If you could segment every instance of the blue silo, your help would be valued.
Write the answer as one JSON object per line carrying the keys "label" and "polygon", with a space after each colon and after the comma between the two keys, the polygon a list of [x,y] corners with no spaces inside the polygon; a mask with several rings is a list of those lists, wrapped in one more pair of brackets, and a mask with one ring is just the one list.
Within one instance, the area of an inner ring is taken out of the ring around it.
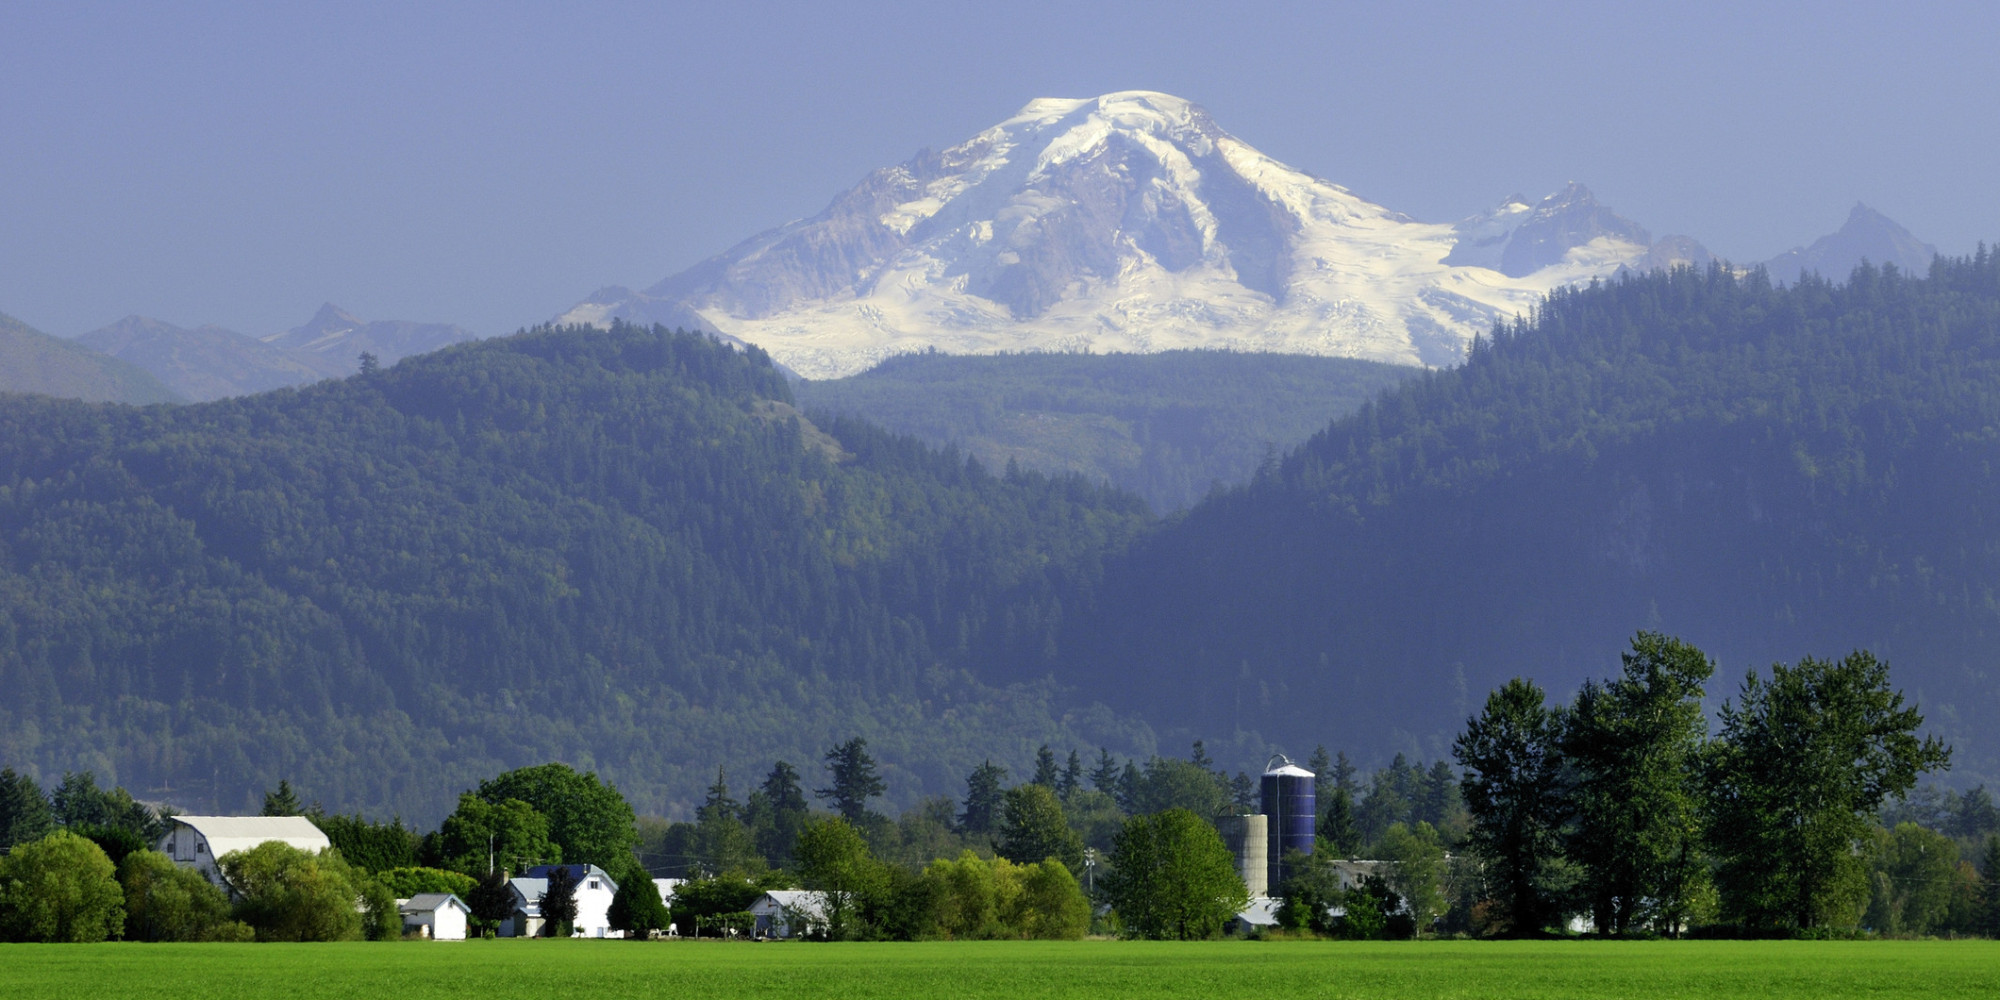
{"label": "blue silo", "polygon": [[1312,854],[1316,832],[1316,775],[1300,767],[1282,755],[1275,755],[1268,764],[1261,781],[1261,809],[1268,817],[1269,854],[1268,859],[1268,890],[1275,893],[1282,879],[1282,860],[1286,851],[1294,850]]}

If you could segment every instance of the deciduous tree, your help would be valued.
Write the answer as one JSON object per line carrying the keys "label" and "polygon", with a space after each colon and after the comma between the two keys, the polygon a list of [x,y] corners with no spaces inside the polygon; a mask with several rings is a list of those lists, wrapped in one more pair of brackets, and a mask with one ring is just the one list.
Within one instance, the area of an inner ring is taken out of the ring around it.
{"label": "deciduous tree", "polygon": [[146,850],[129,853],[118,868],[126,913],[125,935],[128,940],[181,942],[249,939],[253,933],[248,926],[231,919],[231,906],[225,893],[192,868],[179,866],[162,853]]}
{"label": "deciduous tree", "polygon": [[1862,847],[1871,817],[1886,797],[1908,791],[1922,772],[1948,765],[1951,750],[1934,738],[1917,737],[1923,716],[1889,685],[1888,666],[1864,651],[1835,662],[1806,658],[1795,666],[1773,665],[1768,682],[1750,672],[1737,699],[1724,705],[1709,774],[1712,811],[1709,840],[1719,860],[1716,875],[1724,915],[1754,929],[1804,929],[1852,923],[1869,892]]}
{"label": "deciduous tree", "polygon": [[1083,842],[1068,823],[1061,804],[1049,786],[1036,783],[1009,789],[1004,796],[1003,814],[996,853],[1018,863],[1030,865],[1052,857],[1073,871],[1081,871],[1083,858]]}
{"label": "deciduous tree", "polygon": [[510,799],[521,800],[548,819],[548,838],[560,848],[563,862],[573,864],[595,864],[608,869],[623,867],[637,839],[634,811],[615,787],[600,781],[594,773],[580,773],[558,762],[508,772],[480,784],[479,797],[496,805]]}
{"label": "deciduous tree", "polygon": [[1701,848],[1700,766],[1707,729],[1701,700],[1714,664],[1696,647],[1656,632],[1640,632],[1624,655],[1622,676],[1606,682],[1586,682],[1565,718],[1562,747],[1573,776],[1575,824],[1566,842],[1568,856],[1582,867],[1582,886],[1599,933],[1624,933],[1640,922],[1656,922],[1672,930],[1684,922],[1690,898],[1707,875]]}
{"label": "deciduous tree", "polygon": [[31,942],[97,942],[123,935],[125,916],[122,893],[111,862],[95,843],[61,829],[37,841],[18,845],[0,860],[0,935],[9,940]]}
{"label": "deciduous tree", "polygon": [[1549,878],[1560,853],[1559,831],[1568,808],[1562,781],[1559,713],[1550,711],[1540,687],[1517,677],[1489,696],[1482,714],[1469,720],[1466,731],[1454,742],[1454,755],[1462,768],[1461,787],[1473,824],[1467,842],[1486,862],[1490,884],[1497,890],[1508,919],[1508,932],[1518,937],[1538,934],[1555,914]]}
{"label": "deciduous tree", "polygon": [[1102,878],[1103,890],[1131,936],[1182,940],[1212,938],[1247,902],[1247,890],[1236,870],[1235,859],[1211,824],[1185,808],[1129,819],[1115,842],[1112,870]]}

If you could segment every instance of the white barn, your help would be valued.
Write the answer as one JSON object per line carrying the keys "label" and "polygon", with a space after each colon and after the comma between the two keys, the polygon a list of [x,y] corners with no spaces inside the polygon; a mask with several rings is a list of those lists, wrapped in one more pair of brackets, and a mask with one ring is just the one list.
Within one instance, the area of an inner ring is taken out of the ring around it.
{"label": "white barn", "polygon": [[546,923],[539,906],[547,890],[549,874],[557,868],[567,869],[576,882],[575,894],[577,913],[572,926],[572,937],[621,938],[624,932],[609,928],[608,912],[618,887],[604,870],[594,865],[543,865],[529,868],[522,876],[508,880],[513,899],[513,912],[501,923],[499,934],[511,937],[538,936]]}
{"label": "white barn", "polygon": [[183,867],[192,867],[214,884],[227,888],[216,863],[218,858],[238,850],[248,850],[270,841],[278,841],[308,852],[317,853],[331,848],[330,839],[308,819],[298,816],[269,817],[263,816],[204,816],[182,815],[170,817],[168,830],[157,845],[158,850]]}
{"label": "white barn", "polygon": [[453,893],[425,893],[397,902],[403,925],[403,933],[433,940],[466,940],[470,914],[469,907]]}

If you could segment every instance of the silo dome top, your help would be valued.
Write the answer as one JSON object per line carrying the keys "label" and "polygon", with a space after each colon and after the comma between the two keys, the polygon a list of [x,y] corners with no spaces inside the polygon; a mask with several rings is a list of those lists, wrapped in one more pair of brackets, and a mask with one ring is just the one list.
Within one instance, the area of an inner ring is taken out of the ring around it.
{"label": "silo dome top", "polygon": [[1283,755],[1273,755],[1263,775],[1268,776],[1272,775],[1311,778],[1316,777],[1314,773],[1298,766]]}

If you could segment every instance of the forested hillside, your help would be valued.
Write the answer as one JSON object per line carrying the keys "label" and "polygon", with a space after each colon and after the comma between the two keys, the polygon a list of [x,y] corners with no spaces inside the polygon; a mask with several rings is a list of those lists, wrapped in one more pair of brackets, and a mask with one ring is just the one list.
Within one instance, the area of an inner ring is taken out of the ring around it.
{"label": "forested hillside", "polygon": [[1149,734],[1103,715],[1066,714],[1046,687],[987,688],[975,676],[1045,672],[1066,609],[1087,601],[1102,566],[1145,522],[1142,502],[1073,477],[992,474],[966,458],[842,419],[818,429],[796,418],[784,380],[761,352],[738,353],[705,337],[626,327],[551,329],[455,347],[336,382],[201,405],[144,409],[23,397],[0,400],[0,690],[0,760],[52,774],[88,768],[142,796],[196,809],[242,810],[282,777],[313,789],[328,807],[429,820],[472,780],[510,766],[559,758],[598,771],[649,813],[696,801],[718,763],[747,769],[781,756],[808,762],[841,738],[867,735],[900,798],[950,789],[978,760],[1060,740],[1150,750]]}
{"label": "forested hillside", "polygon": [[1321,740],[1438,756],[1485,691],[1522,674],[1565,696],[1582,678],[1604,674],[1636,628],[1664,629],[1716,654],[1723,672],[1712,697],[1727,696],[1746,667],[1866,648],[1883,657],[1936,732],[1958,747],[1956,779],[1995,781],[2000,679],[1993,654],[2000,628],[2000,258],[1983,251],[1972,259],[1940,260],[1927,278],[1863,267],[1841,286],[1810,278],[1788,288],[1716,269],[1633,276],[1555,295],[1535,315],[1479,342],[1465,367],[1422,375],[1329,427],[1246,486],[1206,502],[1114,563],[1095,616],[1066,623],[1064,677],[1152,722],[1211,735],[1247,730],[1292,747]]}
{"label": "forested hillside", "polygon": [[955,444],[997,469],[1009,462],[1052,473],[1075,472],[1138,494],[1162,514],[1191,506],[1215,486],[1245,483],[1265,458],[1297,444],[1336,417],[1350,413],[1382,389],[1415,375],[1415,368],[1352,359],[1219,351],[1170,351],[1153,354],[1030,353],[974,356],[933,353],[900,355],[849,378],[800,382],[793,387],[802,409],[850,414],[938,445]]}

